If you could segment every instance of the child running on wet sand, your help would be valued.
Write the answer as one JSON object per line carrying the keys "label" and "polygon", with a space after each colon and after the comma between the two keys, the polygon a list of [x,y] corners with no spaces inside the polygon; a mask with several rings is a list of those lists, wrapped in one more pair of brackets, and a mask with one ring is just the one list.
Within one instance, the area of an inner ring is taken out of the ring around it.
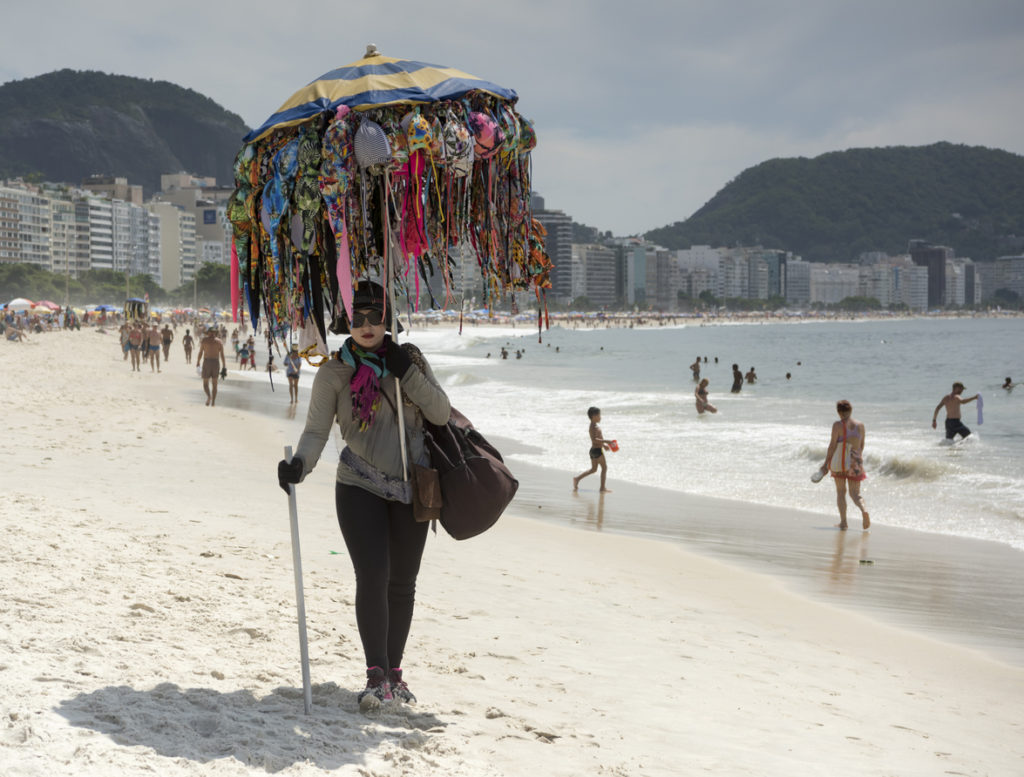
{"label": "child running on wet sand", "polygon": [[589,432],[591,443],[589,453],[591,468],[573,478],[573,491],[577,491],[580,480],[596,471],[600,465],[601,470],[600,481],[600,492],[611,492],[606,487],[607,464],[603,449],[611,448],[610,441],[603,439],[602,433],[598,425],[601,420],[601,414],[598,407],[590,407],[587,412],[590,419]]}

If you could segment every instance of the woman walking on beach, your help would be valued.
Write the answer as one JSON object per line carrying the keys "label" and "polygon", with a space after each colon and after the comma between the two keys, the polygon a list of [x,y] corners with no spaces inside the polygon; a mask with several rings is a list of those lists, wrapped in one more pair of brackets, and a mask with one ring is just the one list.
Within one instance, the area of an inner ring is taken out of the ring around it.
{"label": "woman walking on beach", "polygon": [[[430,523],[414,520],[410,486],[404,476],[397,412],[403,413],[408,444],[408,463],[429,464],[423,440],[423,420],[445,425],[450,415],[450,403],[419,350],[409,344],[399,347],[388,334],[397,323],[390,307],[385,315],[384,289],[376,283],[361,281],[354,292],[352,319],[342,322],[342,331],[351,335],[337,354],[318,370],[312,386],[306,424],[291,462],[281,461],[278,466],[279,483],[286,492],[314,469],[336,421],[345,441],[337,470],[336,513],[356,578],[355,614],[366,660],[366,688],[357,696],[362,709],[390,700],[416,701],[403,678],[402,661],[413,613],[416,581]],[[399,409],[396,402],[396,380],[400,380],[403,404]]]}
{"label": "woman walking on beach", "polygon": [[852,418],[852,407],[850,402],[844,399],[839,401],[836,406],[840,420],[833,423],[830,441],[820,472],[830,471],[836,487],[838,509],[840,517],[839,529],[844,530],[848,529],[846,493],[848,487],[851,500],[862,512],[862,526],[866,531],[870,526],[870,517],[860,493],[860,483],[867,478],[863,468],[863,452],[865,441],[865,425]]}

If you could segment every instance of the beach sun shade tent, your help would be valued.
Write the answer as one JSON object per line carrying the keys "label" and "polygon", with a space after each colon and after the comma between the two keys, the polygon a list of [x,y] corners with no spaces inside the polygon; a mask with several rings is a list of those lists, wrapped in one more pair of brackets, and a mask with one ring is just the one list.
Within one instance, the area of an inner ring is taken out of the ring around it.
{"label": "beach sun shade tent", "polygon": [[381,281],[393,301],[397,287],[410,307],[416,308],[425,288],[432,308],[451,303],[456,260],[474,255],[481,272],[485,299],[491,302],[506,292],[533,289],[542,302],[551,266],[543,244],[543,227],[533,219],[530,207],[530,154],[537,141],[532,124],[516,112],[516,92],[452,68],[383,56],[371,45],[361,60],[328,72],[294,94],[262,125],[247,136],[235,162],[235,190],[227,208],[233,227],[232,272],[233,310],[243,301],[255,326],[262,319],[271,339],[295,337],[303,354],[326,354],[327,321],[338,332],[344,314],[351,311],[352,289],[363,277]]}
{"label": "beach sun shade tent", "polygon": [[123,313],[125,320],[129,320],[146,321],[148,317],[149,304],[145,299],[135,298],[127,298],[124,304]]}

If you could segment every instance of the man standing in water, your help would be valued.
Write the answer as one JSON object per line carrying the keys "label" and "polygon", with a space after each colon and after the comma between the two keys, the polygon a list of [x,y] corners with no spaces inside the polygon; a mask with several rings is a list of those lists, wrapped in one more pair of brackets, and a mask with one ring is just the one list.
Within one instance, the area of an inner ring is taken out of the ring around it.
{"label": "man standing in water", "polygon": [[[221,370],[221,362],[226,371],[226,358],[222,342],[216,336],[216,330],[211,326],[200,342],[196,361],[202,363],[202,369],[203,389],[207,396],[206,405],[211,406],[215,405],[219,375]],[[212,394],[209,383],[212,379]]]}
{"label": "man standing in water", "polygon": [[743,375],[738,366],[738,364],[732,364],[733,382],[731,389],[731,393],[738,393],[741,391],[743,384]]}
{"label": "man standing in water", "polygon": [[965,388],[960,381],[953,383],[951,393],[943,397],[936,407],[933,414],[932,427],[937,428],[937,415],[940,409],[944,407],[946,411],[945,428],[945,435],[947,440],[953,440],[958,433],[964,439],[972,432],[961,420],[961,405],[977,400],[978,394],[965,400],[961,395]]}

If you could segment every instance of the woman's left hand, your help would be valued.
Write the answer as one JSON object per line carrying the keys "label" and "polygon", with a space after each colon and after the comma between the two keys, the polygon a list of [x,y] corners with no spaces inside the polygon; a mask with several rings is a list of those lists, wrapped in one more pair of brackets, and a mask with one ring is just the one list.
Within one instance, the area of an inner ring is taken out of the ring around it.
{"label": "woman's left hand", "polygon": [[387,369],[395,375],[398,379],[402,379],[412,365],[412,360],[406,351],[399,345],[389,339],[387,342],[386,351],[384,359]]}

